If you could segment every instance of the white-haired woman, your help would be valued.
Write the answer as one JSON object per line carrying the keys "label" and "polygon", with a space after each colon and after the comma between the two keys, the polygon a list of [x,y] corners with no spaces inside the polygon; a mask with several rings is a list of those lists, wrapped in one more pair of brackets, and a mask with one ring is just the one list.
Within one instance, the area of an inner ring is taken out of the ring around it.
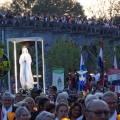
{"label": "white-haired woman", "polygon": [[54,114],[50,113],[46,111],[42,111],[36,118],[35,120],[55,120],[55,118]]}
{"label": "white-haired woman", "polygon": [[30,112],[24,107],[21,107],[17,108],[16,113],[15,111],[16,120],[30,120]]}
{"label": "white-haired woman", "polygon": [[[0,116],[2,119],[2,120],[6,120],[9,119],[8,112],[10,113],[14,113],[16,111],[17,107],[13,106],[13,97],[11,93],[9,92],[5,92],[2,96],[2,105],[0,106],[1,108],[1,112],[2,116]],[[11,120],[15,120],[14,114],[13,117]]]}
{"label": "white-haired woman", "polygon": [[59,93],[57,96],[56,100],[56,104],[58,104],[60,100],[61,100],[64,99],[62,100],[68,101],[67,98],[68,100],[68,96],[67,93],[63,92],[64,93]]}

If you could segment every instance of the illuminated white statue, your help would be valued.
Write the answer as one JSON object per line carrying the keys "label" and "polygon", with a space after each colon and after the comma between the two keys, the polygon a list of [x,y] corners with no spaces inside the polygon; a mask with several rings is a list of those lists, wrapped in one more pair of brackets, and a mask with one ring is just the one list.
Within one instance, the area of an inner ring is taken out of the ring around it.
{"label": "illuminated white statue", "polygon": [[79,80],[85,80],[87,78],[83,77],[83,74],[87,73],[86,69],[85,71],[81,70],[76,72],[81,75],[79,78]]}
{"label": "illuminated white statue", "polygon": [[20,67],[20,81],[22,88],[25,88],[25,85],[28,89],[33,88],[33,78],[32,74],[31,67],[32,60],[30,54],[29,55],[28,50],[25,45],[24,47],[23,45],[22,52],[22,53],[19,59]]}

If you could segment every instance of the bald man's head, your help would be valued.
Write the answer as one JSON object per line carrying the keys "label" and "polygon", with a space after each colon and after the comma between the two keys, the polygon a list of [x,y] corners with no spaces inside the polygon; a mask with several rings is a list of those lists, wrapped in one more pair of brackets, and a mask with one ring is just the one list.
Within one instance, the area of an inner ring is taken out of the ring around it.
{"label": "bald man's head", "polygon": [[86,116],[86,120],[100,120],[98,119],[105,120],[109,120],[110,115],[109,108],[106,102],[105,102],[101,100],[95,99],[97,100],[92,100],[88,103],[86,107],[86,111],[85,116]]}

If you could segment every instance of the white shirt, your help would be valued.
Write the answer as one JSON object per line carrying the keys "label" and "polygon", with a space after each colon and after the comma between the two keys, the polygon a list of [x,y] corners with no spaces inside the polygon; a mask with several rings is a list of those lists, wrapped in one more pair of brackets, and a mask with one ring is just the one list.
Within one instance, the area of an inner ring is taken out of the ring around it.
{"label": "white shirt", "polygon": [[75,120],[82,120],[83,119],[83,115],[78,118]]}
{"label": "white shirt", "polygon": [[96,74],[92,77],[95,77],[95,81],[98,82],[100,78],[100,74],[98,74],[100,73]]}
{"label": "white shirt", "polygon": [[117,114],[116,109],[114,113],[109,119],[110,120],[116,120],[117,116]]}

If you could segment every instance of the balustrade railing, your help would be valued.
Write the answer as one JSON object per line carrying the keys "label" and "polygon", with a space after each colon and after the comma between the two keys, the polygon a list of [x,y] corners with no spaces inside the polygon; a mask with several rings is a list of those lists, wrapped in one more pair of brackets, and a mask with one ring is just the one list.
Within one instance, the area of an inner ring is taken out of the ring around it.
{"label": "balustrade railing", "polygon": [[10,19],[1,18],[0,21],[0,27],[5,27],[22,28],[31,28],[35,30],[50,30],[52,32],[67,32],[79,34],[92,35],[98,35],[112,37],[120,37],[120,29],[114,28],[108,28],[100,26],[85,25],[81,24],[82,25],[69,23],[54,22],[34,20],[29,20],[12,18]]}

